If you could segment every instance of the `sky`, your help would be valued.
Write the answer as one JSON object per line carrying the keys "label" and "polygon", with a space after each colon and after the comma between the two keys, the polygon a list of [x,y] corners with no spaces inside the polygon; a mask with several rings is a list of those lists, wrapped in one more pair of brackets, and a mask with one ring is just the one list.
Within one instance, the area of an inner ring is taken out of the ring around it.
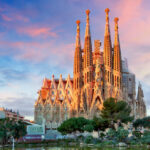
{"label": "sky", "polygon": [[119,16],[119,33],[122,55],[122,57],[127,57],[130,71],[136,74],[136,84],[141,81],[144,92],[148,115],[150,115],[150,16],[150,0],[79,0],[4,0],[0,0],[0,107],[9,108],[18,111],[28,119],[33,119],[34,103],[38,96],[37,91],[42,87],[42,81],[44,77],[49,78],[54,74],[57,79],[61,73],[64,79],[69,74],[73,77],[73,59],[75,48],[76,26],[76,20],[80,20],[81,39],[82,47],[83,49],[84,40],[86,17],[85,10],[90,8],[90,24],[92,40],[93,46],[94,40],[99,39],[102,43],[101,51],[103,49],[103,45],[105,22],[105,8],[110,8],[110,23],[112,43],[113,45],[114,37],[114,18]]}

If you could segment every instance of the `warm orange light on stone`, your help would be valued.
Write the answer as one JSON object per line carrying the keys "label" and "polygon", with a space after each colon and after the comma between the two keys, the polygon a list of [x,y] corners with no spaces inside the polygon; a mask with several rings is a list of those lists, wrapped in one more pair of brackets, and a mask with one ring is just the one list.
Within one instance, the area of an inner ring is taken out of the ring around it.
{"label": "warm orange light on stone", "polygon": [[80,20],[77,20],[76,23],[78,26],[80,24]]}
{"label": "warm orange light on stone", "polygon": [[119,18],[117,17],[115,17],[114,20],[115,23],[117,24],[119,20]]}
{"label": "warm orange light on stone", "polygon": [[108,9],[110,8],[106,8],[105,10],[106,14],[108,14],[110,10]]}
{"label": "warm orange light on stone", "polygon": [[88,15],[90,14],[90,10],[88,8],[86,11],[87,16]]}

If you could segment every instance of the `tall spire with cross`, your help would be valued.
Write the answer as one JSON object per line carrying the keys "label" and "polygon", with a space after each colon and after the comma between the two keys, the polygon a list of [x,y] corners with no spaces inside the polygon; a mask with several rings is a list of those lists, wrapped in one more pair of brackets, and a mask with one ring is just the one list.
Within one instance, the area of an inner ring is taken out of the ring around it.
{"label": "tall spire with cross", "polygon": [[92,83],[93,79],[93,65],[92,50],[91,38],[90,29],[89,18],[90,10],[88,10],[90,9],[86,10],[86,16],[87,14],[86,23],[85,37],[84,50],[84,64],[83,68],[84,74],[83,72],[84,76],[84,84],[85,86]]}
{"label": "tall spire with cross", "polygon": [[116,17],[114,20],[115,24],[115,31],[114,46],[113,61],[113,66],[114,74],[113,72],[114,82],[114,86],[120,88],[121,88],[121,79],[122,81],[121,74],[121,53],[120,46],[119,37],[118,28],[118,24],[119,18]]}
{"label": "tall spire with cross", "polygon": [[76,41],[76,45],[74,59],[74,73],[73,71],[74,77],[74,82],[73,86],[74,90],[76,90],[81,89],[82,83],[82,55],[81,50],[80,35],[80,20],[78,20],[76,21],[77,27]]}

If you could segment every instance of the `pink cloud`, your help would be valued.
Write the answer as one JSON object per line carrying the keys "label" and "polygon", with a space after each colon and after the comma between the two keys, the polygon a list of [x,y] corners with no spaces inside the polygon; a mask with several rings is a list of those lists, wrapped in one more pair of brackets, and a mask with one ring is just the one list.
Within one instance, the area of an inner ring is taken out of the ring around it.
{"label": "pink cloud", "polygon": [[[16,59],[19,60],[24,60],[29,61],[33,63],[38,63],[44,60],[47,62],[52,63],[56,65],[60,64],[63,65],[63,64],[67,65],[69,61],[70,62],[73,62],[74,48],[74,44],[61,44],[57,45],[51,41],[52,42],[18,42],[4,41],[0,41],[0,44],[2,48],[5,48],[5,51],[0,51],[0,55],[10,55]],[[10,49],[11,47],[11,51]],[[6,50],[7,49],[9,50]]]}
{"label": "pink cloud", "polygon": [[28,18],[20,14],[16,13],[13,13],[9,14],[5,15],[7,14],[1,14],[1,16],[3,20],[8,22],[13,21],[20,21],[27,22],[30,20]]}
{"label": "pink cloud", "polygon": [[2,16],[3,20],[8,21],[12,21],[12,19],[6,15],[5,14],[1,14],[1,18]]}
{"label": "pink cloud", "polygon": [[17,29],[19,33],[28,35],[32,37],[40,36],[49,37],[47,36],[56,37],[58,36],[55,32],[51,31],[52,29],[48,27],[21,27]]}

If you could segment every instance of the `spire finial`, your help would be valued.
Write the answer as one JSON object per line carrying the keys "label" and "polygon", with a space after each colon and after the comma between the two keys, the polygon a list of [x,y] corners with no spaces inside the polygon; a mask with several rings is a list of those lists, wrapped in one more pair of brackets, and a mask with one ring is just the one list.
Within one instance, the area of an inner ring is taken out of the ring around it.
{"label": "spire finial", "polygon": [[80,20],[77,20],[76,23],[78,25],[80,25]]}
{"label": "spire finial", "polygon": [[86,11],[87,16],[88,15],[90,14],[90,10],[88,8]]}
{"label": "spire finial", "polygon": [[116,17],[115,16],[114,21],[117,25],[119,20],[119,19],[120,18]]}
{"label": "spire finial", "polygon": [[119,32],[118,31],[118,24],[119,18],[117,17],[114,18],[115,26],[115,31]]}
{"label": "spire finial", "polygon": [[110,8],[106,8],[105,11],[108,16],[110,10],[108,9]]}

